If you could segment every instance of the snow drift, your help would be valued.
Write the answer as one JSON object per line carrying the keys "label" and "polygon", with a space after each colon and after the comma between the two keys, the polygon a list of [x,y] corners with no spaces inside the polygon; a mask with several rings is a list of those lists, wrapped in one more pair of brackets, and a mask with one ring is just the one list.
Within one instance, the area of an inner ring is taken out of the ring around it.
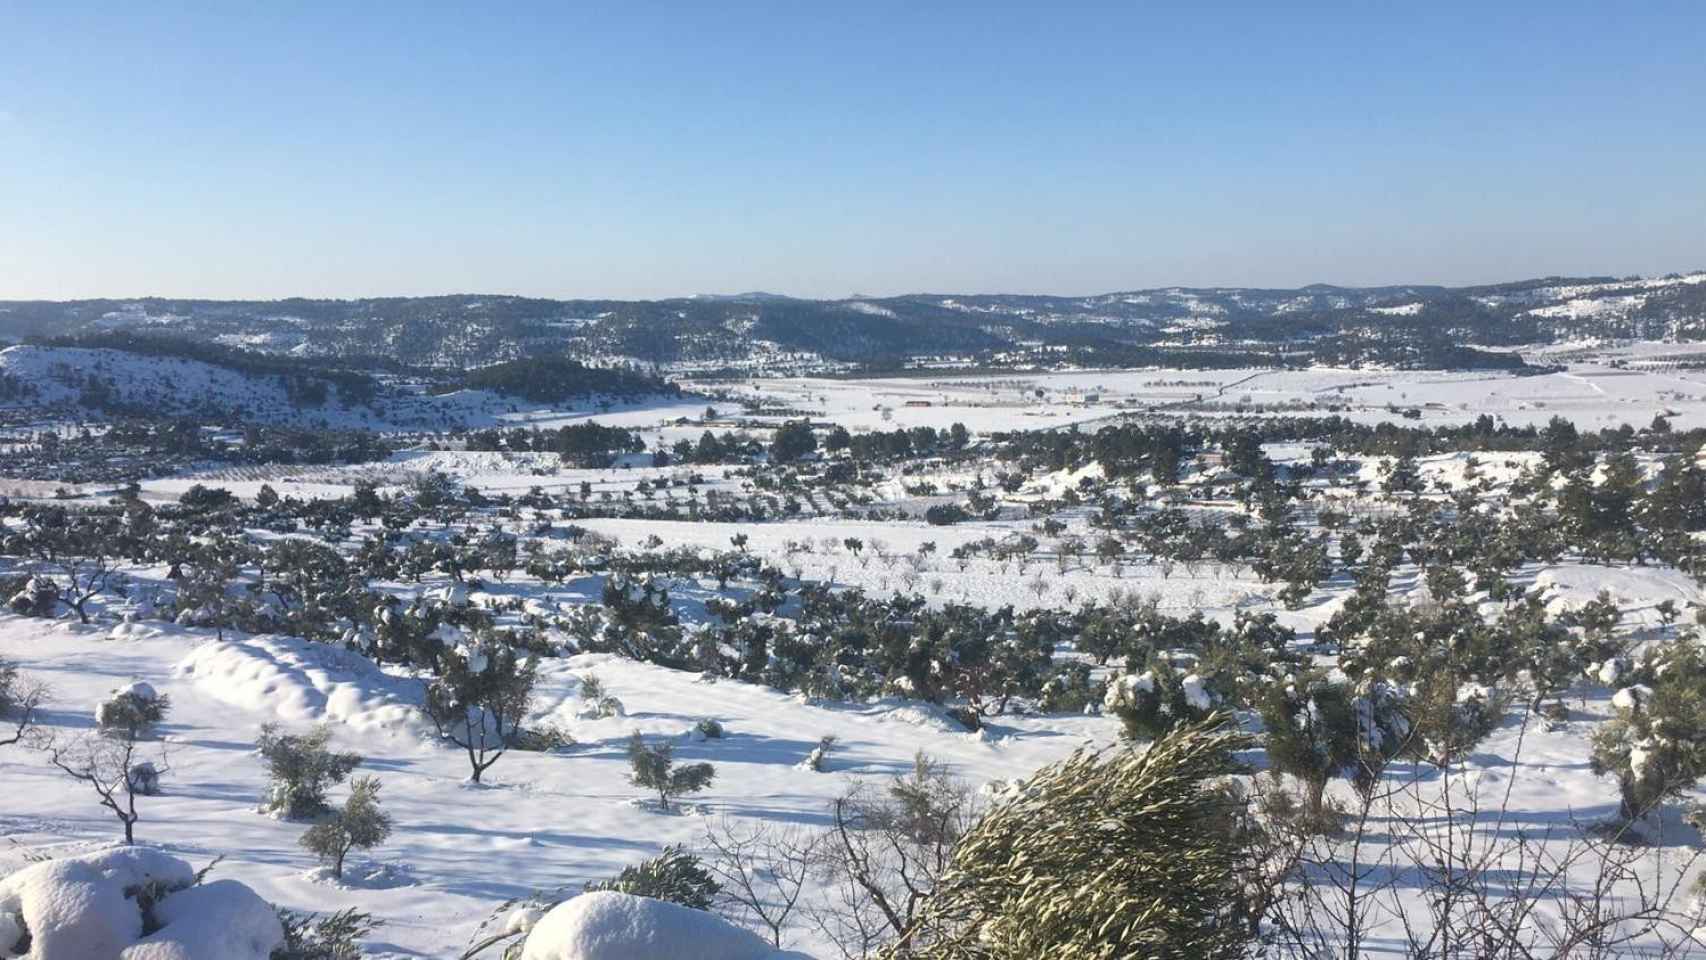
{"label": "snow drift", "polygon": [[223,702],[249,709],[266,709],[284,720],[305,722],[338,721],[359,729],[393,729],[417,725],[421,718],[414,704],[419,695],[418,686],[387,675],[365,657],[340,648],[287,637],[254,637],[247,640],[209,643],[196,648],[177,668],[178,675],[190,678],[205,692]]}
{"label": "snow drift", "polygon": [[778,951],[762,938],[706,912],[650,898],[614,892],[593,892],[574,897],[547,912],[530,931],[521,956],[523,960],[791,960],[811,960],[802,954]]}

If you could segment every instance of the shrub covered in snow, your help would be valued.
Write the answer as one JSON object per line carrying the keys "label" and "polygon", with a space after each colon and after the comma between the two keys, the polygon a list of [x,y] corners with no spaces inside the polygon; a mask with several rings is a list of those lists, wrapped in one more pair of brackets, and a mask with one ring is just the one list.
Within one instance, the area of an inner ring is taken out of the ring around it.
{"label": "shrub covered in snow", "polygon": [[49,618],[57,615],[61,606],[61,593],[58,585],[48,578],[39,576],[29,578],[7,598],[7,604],[11,611],[21,616]]}
{"label": "shrub covered in snow", "polygon": [[1308,817],[1317,824],[1325,824],[1325,787],[1333,777],[1347,775],[1362,789],[1368,789],[1387,761],[1409,745],[1408,722],[1401,712],[1402,697],[1394,686],[1377,681],[1366,681],[1360,693],[1344,676],[1309,672],[1288,685],[1273,687],[1260,707],[1268,758],[1273,771],[1297,778],[1305,787]]}
{"label": "shrub covered in snow", "polygon": [[127,775],[130,788],[134,793],[144,796],[155,796],[159,794],[161,785],[161,774],[157,766],[152,761],[141,761],[130,766]]}
{"label": "shrub covered in snow", "polygon": [[160,852],[136,847],[124,847],[33,864],[0,881],[0,956],[27,956],[33,960],[265,960],[285,939],[275,910],[245,885],[226,879],[203,884],[190,864]]}
{"label": "shrub covered in snow", "polygon": [[586,884],[586,892],[612,891],[663,900],[700,910],[710,910],[720,887],[698,857],[677,846],[668,846],[657,856],[624,868],[614,879]]}
{"label": "shrub covered in snow", "polygon": [[595,674],[590,673],[580,676],[579,696],[581,701],[579,716],[589,719],[599,719],[625,716],[625,710],[621,701],[608,693],[600,679]]}
{"label": "shrub covered in snow", "polygon": [[269,785],[263,803],[263,809],[290,819],[309,819],[327,812],[326,795],[332,786],[344,780],[363,760],[359,754],[334,752],[327,749],[331,734],[330,726],[320,725],[303,734],[281,734],[276,723],[262,725],[257,750],[268,765]]}
{"label": "shrub covered in snow", "polygon": [[111,735],[140,739],[150,735],[157,724],[163,721],[169,708],[169,698],[157,692],[153,686],[145,682],[137,681],[115,690],[107,700],[97,705],[95,717],[97,725],[102,731]]}
{"label": "shrub covered in snow", "polygon": [[1046,713],[1079,713],[1093,708],[1093,704],[1106,695],[1105,685],[1094,680],[1089,664],[1079,660],[1069,660],[1054,664],[1048,677],[1039,688],[1037,699],[1037,708]]}
{"label": "shrub covered in snow", "polygon": [[829,754],[835,749],[838,739],[835,735],[824,735],[808,754],[806,758],[799,765],[808,771],[821,773],[826,771]]}
{"label": "shrub covered in snow", "polygon": [[1157,658],[1144,673],[1119,676],[1109,681],[1103,702],[1105,711],[1118,717],[1122,723],[1124,736],[1133,739],[1149,739],[1159,736],[1180,725],[1199,722],[1207,717],[1214,709],[1216,698],[1209,693],[1201,677],[1194,674],[1183,675]]}
{"label": "shrub covered in snow", "polygon": [[1462,759],[1496,729],[1509,707],[1510,699],[1502,690],[1471,682],[1458,683],[1456,677],[1446,671],[1438,671],[1422,678],[1409,687],[1405,711],[1415,731],[1410,753],[1440,766]]}

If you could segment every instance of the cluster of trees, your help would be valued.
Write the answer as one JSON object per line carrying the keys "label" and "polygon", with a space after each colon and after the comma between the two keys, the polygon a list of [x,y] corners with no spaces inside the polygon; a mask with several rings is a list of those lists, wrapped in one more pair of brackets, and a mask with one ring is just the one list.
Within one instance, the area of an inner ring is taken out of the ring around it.
{"label": "cluster of trees", "polygon": [[561,403],[596,396],[629,398],[646,396],[679,394],[679,387],[648,374],[622,367],[591,367],[565,356],[524,357],[470,370],[453,389],[489,390],[538,404]]}
{"label": "cluster of trees", "polygon": [[1386,421],[1368,425],[1339,416],[1265,417],[1250,423],[1190,419],[1168,424],[1129,423],[1104,427],[1092,433],[1079,430],[995,433],[996,455],[1031,470],[1075,469],[1095,461],[1109,477],[1149,475],[1162,484],[1174,482],[1181,461],[1191,455],[1213,449],[1224,451],[1227,468],[1247,478],[1258,478],[1271,472],[1259,447],[1273,443],[1307,443],[1348,455],[1414,457],[1447,453],[1541,452],[1551,466],[1563,467],[1600,454],[1641,451],[1665,454],[1693,453],[1706,444],[1706,429],[1675,431],[1661,415],[1647,429],[1637,430],[1626,424],[1585,433],[1564,417],[1553,417],[1544,427],[1511,426],[1484,414],[1461,426],[1406,426]]}
{"label": "cluster of trees", "polygon": [[503,450],[557,453],[567,463],[576,467],[597,468],[608,467],[621,453],[639,453],[645,450],[644,442],[636,431],[613,427],[607,427],[589,420],[548,431],[514,428],[506,431],[484,430],[471,432],[465,441],[469,450],[496,451]]}
{"label": "cluster of trees", "polygon": [[35,436],[36,448],[14,454],[8,470],[14,476],[69,482],[127,482],[184,470],[193,461],[217,460],[230,465],[363,463],[388,458],[394,447],[372,431],[305,429],[254,424],[245,425],[239,433],[206,430],[195,420],[126,418],[115,420],[100,432],[85,429],[67,433],[43,432]]}

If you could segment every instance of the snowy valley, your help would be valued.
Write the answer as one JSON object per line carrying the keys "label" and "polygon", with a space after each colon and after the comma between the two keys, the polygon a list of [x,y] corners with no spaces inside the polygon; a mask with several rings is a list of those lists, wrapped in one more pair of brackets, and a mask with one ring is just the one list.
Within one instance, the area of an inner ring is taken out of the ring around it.
{"label": "snowy valley", "polygon": [[[1287,957],[1342,956],[1348,938],[1367,956],[1692,956],[1698,951],[1705,758],[1706,356],[1693,341],[1608,340],[1528,345],[1529,370],[1290,365],[935,370],[831,376],[672,375],[544,400],[503,379],[428,383],[403,370],[355,388],[307,368],[238,369],[246,353],[200,359],[119,348],[31,344],[0,350],[7,463],[0,484],[0,957],[698,958],[952,956],[965,937],[1081,937],[1072,920],[1011,929],[1031,902],[978,884],[1033,832],[1061,852],[1106,828],[1104,888],[1131,900],[1084,905],[1083,917],[1134,916],[1201,862],[1223,865],[1183,928]],[[1484,294],[1580,321],[1628,285]],[[1098,828],[1070,784],[1093,785],[1110,821]],[[1165,826],[1203,845],[1180,857],[1148,832]],[[1391,291],[1368,309],[1403,318],[1410,292]],[[1123,865],[1160,859],[1163,876]]]}

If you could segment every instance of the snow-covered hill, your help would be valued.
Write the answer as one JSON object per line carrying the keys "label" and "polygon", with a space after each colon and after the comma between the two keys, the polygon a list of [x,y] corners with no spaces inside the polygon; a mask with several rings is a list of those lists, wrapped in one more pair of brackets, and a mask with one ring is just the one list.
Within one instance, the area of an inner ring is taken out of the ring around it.
{"label": "snow-covered hill", "polygon": [[230,416],[263,422],[324,422],[333,426],[365,426],[373,417],[371,408],[343,403],[335,384],[325,382],[326,400],[319,405],[296,402],[284,377],[255,374],[190,359],[144,355],[111,349],[21,345],[0,350],[0,372],[27,386],[30,404],[37,407],[127,410],[162,416]]}
{"label": "snow-covered hill", "polygon": [[1434,352],[1435,366],[1485,367],[1484,357],[1439,351],[1443,344],[1507,347],[1588,338],[1670,340],[1706,338],[1706,271],[1652,277],[1552,277],[1470,287],[1415,285],[1344,287],[1318,284],[1295,289],[1171,287],[1083,296],[928,294],[819,301],[760,295],[651,301],[549,300],[499,296],[456,296],[313,301],[165,301],[0,302],[0,336],[80,335],[103,331],[166,334],[296,357],[340,358],[378,356],[443,370],[466,369],[519,358],[563,354],[596,364],[631,358],[686,370],[811,365],[818,369],[901,356],[955,360],[1037,357],[1098,365],[1165,362],[1144,350],[1197,352],[1255,343],[1297,354],[1314,350],[1318,362],[1365,358],[1374,364],[1413,355],[1418,343]]}
{"label": "snow-covered hill", "polygon": [[67,414],[76,417],[105,413],[243,421],[328,429],[368,429],[384,431],[436,430],[503,425],[553,427],[595,417],[607,425],[652,425],[663,418],[690,415],[704,409],[699,401],[674,395],[615,397],[595,395],[553,405],[530,404],[492,390],[462,390],[432,395],[419,386],[394,385],[359,400],[346,399],[334,377],[249,371],[198,360],[115,349],[27,344],[0,349],[0,379],[7,383],[0,406],[11,405],[44,415]]}

